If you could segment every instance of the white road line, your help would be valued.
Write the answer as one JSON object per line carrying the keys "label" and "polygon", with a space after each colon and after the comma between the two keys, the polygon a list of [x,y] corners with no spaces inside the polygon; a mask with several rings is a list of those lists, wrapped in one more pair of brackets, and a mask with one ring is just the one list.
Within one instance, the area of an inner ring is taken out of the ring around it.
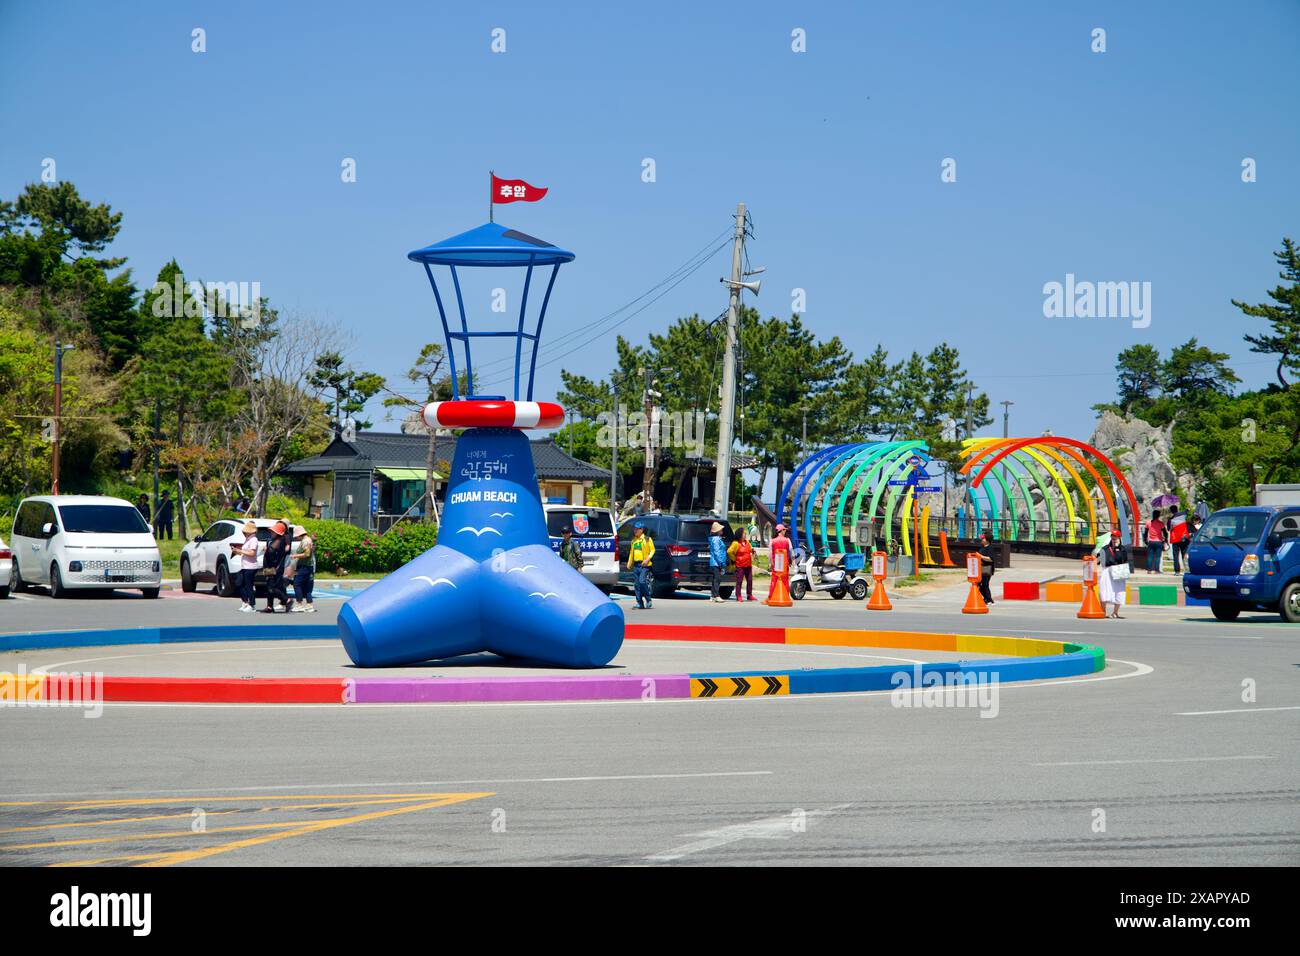
{"label": "white road line", "polygon": [[99,657],[95,658],[71,660],[35,666],[31,669],[33,673],[47,671],[52,668],[103,661],[189,654],[265,652],[310,649],[342,649],[339,643],[321,645],[281,644],[268,646],[230,648],[211,648],[199,650],[177,651],[160,651],[152,649],[152,645],[140,645],[151,649],[139,653]]}
{"label": "white road line", "polygon": [[1129,759],[1085,761],[1050,762],[1032,764],[1032,766],[1045,767],[1089,766],[1146,764],[1182,763],[1232,761],[1243,760],[1259,760],[1276,759],[1276,755],[1236,755],[1232,756],[1208,757]]}
{"label": "white road line", "polygon": [[688,772],[672,773],[521,778],[474,778],[447,780],[364,783],[346,783],[194,788],[187,789],[50,792],[2,794],[6,799],[50,797],[107,797],[140,794],[152,796],[198,794],[339,789],[367,789],[485,784],[555,783],[690,779],[765,776],[775,774],[770,769],[739,771]]}
{"label": "white road line", "polygon": [[699,833],[697,840],[644,858],[647,862],[671,862],[693,854],[709,851],[746,839],[787,839],[802,831],[796,829],[796,824],[802,821],[808,823],[851,807],[851,803],[824,809],[805,811],[802,818],[796,817],[794,812],[750,822],[731,825]]}
{"label": "white road line", "polygon": [[1240,713],[1267,712],[1286,711],[1300,710],[1300,706],[1283,706],[1281,707],[1243,708],[1239,709],[1206,711],[1196,712],[1180,712],[1175,714],[1175,716],[1190,716],[1213,715]]}

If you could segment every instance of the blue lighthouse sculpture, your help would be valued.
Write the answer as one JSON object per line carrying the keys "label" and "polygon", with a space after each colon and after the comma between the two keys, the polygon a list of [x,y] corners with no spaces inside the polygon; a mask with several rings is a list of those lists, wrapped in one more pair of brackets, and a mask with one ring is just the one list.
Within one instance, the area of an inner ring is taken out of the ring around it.
{"label": "blue lighthouse sculpture", "polygon": [[[533,402],[533,381],[542,324],[560,264],[574,260],[573,253],[494,222],[409,253],[408,258],[423,265],[434,294],[450,361],[453,399],[426,405],[422,414],[428,427],[466,428],[457,442],[436,546],[345,603],[337,617],[341,640],[353,663],[363,667],[393,666],[484,651],[571,667],[602,667],[619,652],[625,631],[622,609],[552,551],[526,429],[561,425],[565,411],[555,402]],[[458,270],[469,268],[525,268],[521,306],[513,329],[473,331],[468,323]],[[465,382],[475,383],[471,340],[482,337],[514,339],[514,396],[460,395],[456,345],[460,345]],[[450,323],[433,267],[448,267],[458,322]],[[545,280],[532,331],[526,331],[529,300]],[[521,398],[520,384],[526,360],[526,391]]]}

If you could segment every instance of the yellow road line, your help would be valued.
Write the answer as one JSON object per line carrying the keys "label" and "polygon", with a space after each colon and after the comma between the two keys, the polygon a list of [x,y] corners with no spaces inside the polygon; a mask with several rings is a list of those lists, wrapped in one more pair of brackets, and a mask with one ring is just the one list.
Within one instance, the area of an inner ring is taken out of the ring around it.
{"label": "yellow road line", "polygon": [[[0,829],[0,834],[24,832],[39,830],[99,826],[118,823],[146,822],[169,819],[186,818],[192,817],[192,813],[182,813],[125,818],[113,818],[101,820],[33,825]],[[239,810],[226,810],[222,811],[212,811],[208,816],[226,815],[242,812]]]}
{"label": "yellow road line", "polygon": [[164,866],[195,861],[222,853],[298,836],[305,835],[336,827],[366,822],[391,816],[427,809],[433,809],[494,795],[489,792],[478,793],[446,794],[442,799],[412,806],[376,811],[336,820],[319,821],[297,830],[237,841],[219,846],[198,850],[173,853],[155,861],[138,864],[142,866]]}

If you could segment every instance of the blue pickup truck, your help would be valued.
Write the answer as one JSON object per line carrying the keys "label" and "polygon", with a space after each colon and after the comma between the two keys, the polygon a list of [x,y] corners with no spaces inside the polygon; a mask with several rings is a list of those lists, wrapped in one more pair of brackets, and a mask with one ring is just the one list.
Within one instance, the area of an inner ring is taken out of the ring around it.
{"label": "blue pickup truck", "polygon": [[1213,615],[1220,621],[1234,621],[1243,610],[1277,611],[1286,622],[1300,623],[1300,506],[1252,506],[1226,509],[1212,514],[1198,530],[1189,547],[1187,571],[1183,578],[1183,589],[1189,596],[1209,600]]}

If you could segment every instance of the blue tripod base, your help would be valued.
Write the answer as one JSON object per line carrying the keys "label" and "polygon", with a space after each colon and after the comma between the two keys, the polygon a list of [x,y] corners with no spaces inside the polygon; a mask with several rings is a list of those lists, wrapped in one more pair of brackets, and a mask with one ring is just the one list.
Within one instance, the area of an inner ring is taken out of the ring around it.
{"label": "blue tripod base", "polygon": [[551,550],[528,442],[521,432],[511,429],[471,429],[458,440],[438,545],[347,602],[339,612],[338,625],[342,643],[352,661],[360,667],[396,666],[484,651],[575,668],[603,667],[618,654],[624,635],[623,610]]}

